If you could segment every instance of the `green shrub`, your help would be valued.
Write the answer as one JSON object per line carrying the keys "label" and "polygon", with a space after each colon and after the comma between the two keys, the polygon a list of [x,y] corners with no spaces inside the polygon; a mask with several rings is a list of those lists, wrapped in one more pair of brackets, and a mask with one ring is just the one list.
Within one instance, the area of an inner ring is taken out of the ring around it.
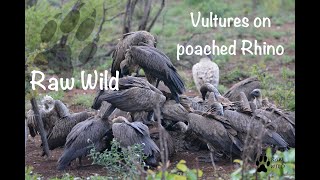
{"label": "green shrub", "polygon": [[123,179],[130,178],[136,179],[142,175],[139,170],[139,167],[143,169],[146,165],[144,161],[146,157],[143,152],[143,147],[139,144],[132,145],[127,148],[121,148],[121,151],[119,151],[120,147],[120,143],[114,139],[111,143],[111,149],[105,151],[101,153],[96,151],[97,150],[93,147],[90,151],[89,157],[93,160],[93,164],[96,164],[104,166],[110,174],[110,176]]}
{"label": "green shrub", "polygon": [[33,167],[29,166],[25,166],[25,180],[38,180],[41,176],[39,174],[35,173],[31,170],[33,170]]}
{"label": "green shrub", "polygon": [[[165,171],[165,176],[164,174],[165,179],[170,180],[197,180],[197,179],[202,177],[203,173],[202,170],[198,169],[189,169],[186,165],[186,161],[184,160],[180,160],[176,167],[169,172],[167,171]],[[148,170],[148,175],[147,180],[161,180],[161,179],[163,172],[158,167],[158,172],[155,172],[151,170]]]}

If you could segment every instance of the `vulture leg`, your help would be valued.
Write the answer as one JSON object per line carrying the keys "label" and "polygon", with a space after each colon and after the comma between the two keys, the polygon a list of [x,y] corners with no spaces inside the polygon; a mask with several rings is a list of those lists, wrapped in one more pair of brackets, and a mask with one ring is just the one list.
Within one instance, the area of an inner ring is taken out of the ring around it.
{"label": "vulture leg", "polygon": [[210,152],[210,158],[215,172],[216,172],[216,168],[214,160],[213,152],[211,150]]}
{"label": "vulture leg", "polygon": [[160,80],[161,79],[157,79],[156,83],[156,87],[157,89],[160,81]]}
{"label": "vulture leg", "polygon": [[79,166],[82,167],[83,166],[82,161],[82,159],[81,155],[78,159],[79,161]]}

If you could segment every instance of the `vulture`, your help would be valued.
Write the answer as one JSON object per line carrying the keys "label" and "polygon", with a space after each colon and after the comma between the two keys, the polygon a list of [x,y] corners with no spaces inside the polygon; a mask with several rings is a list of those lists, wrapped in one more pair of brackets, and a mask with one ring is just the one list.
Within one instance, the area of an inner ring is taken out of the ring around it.
{"label": "vulture", "polygon": [[252,77],[245,79],[233,85],[229,90],[225,92],[223,96],[227,98],[231,101],[239,101],[239,96],[240,92],[244,92],[246,96],[246,97],[250,98],[247,100],[251,101],[250,97],[250,93],[255,89],[257,89],[261,88],[261,85],[257,77]]}
{"label": "vulture", "polygon": [[131,46],[125,56],[125,60],[121,64],[121,72],[129,72],[125,69],[132,66],[137,65],[143,69],[148,79],[151,84],[154,84],[154,80],[150,80],[148,77],[152,77],[153,79],[157,79],[156,86],[157,87],[160,81],[164,81],[163,82],[170,90],[172,96],[178,104],[179,98],[178,94],[182,94],[185,90],[185,86],[183,81],[179,74],[178,74],[176,69],[169,58],[162,52],[155,48],[147,46]]}
{"label": "vulture", "polygon": [[151,139],[150,134],[148,127],[144,124],[140,122],[130,122],[125,118],[121,116],[118,117],[112,120],[112,130],[114,138],[119,142],[122,148],[126,148],[135,144],[141,144],[143,148],[143,152],[147,157],[145,161],[147,165],[154,167],[158,165],[157,157],[160,152],[159,148],[158,147],[155,142]]}
{"label": "vulture", "polygon": [[249,98],[251,101],[250,103],[251,109],[255,110],[261,108],[262,106],[262,99],[261,90],[259,89],[255,89],[249,94]]}
{"label": "vulture", "polygon": [[108,148],[113,137],[110,124],[109,123],[106,114],[110,107],[106,106],[102,106],[106,109],[101,109],[99,113],[95,116],[89,118],[84,121],[80,122],[73,127],[67,137],[63,153],[59,159],[57,169],[60,170],[64,170],[74,159],[79,158],[79,164],[81,165],[81,158],[87,155],[94,146],[96,150],[101,152]]}
{"label": "vulture", "polygon": [[262,94],[260,89],[254,89],[250,94],[253,100],[252,101],[252,105],[255,109],[255,112],[256,116],[257,116],[268,119],[264,121],[270,122],[275,129],[278,134],[280,134],[283,139],[288,143],[290,147],[295,147],[295,116],[283,111],[279,109],[274,105],[270,103],[269,103],[267,98],[263,99],[262,98]]}
{"label": "vulture", "polygon": [[287,114],[281,115],[274,111],[269,111],[261,109],[257,109],[255,112],[256,116],[262,119],[266,119],[271,126],[274,127],[275,132],[276,132],[288,143],[289,147],[295,147],[295,123],[291,121],[291,120]]}
{"label": "vulture", "polygon": [[208,57],[202,57],[199,62],[193,65],[192,70],[193,79],[197,89],[200,94],[200,89],[203,84],[205,83],[209,83],[216,87],[217,88],[218,87],[219,79],[219,68],[217,64],[211,61],[212,60]]}
{"label": "vulture", "polygon": [[[233,102],[232,102],[227,98],[223,97],[219,92],[218,89],[211,84],[207,83],[206,83],[202,85],[200,89],[202,96],[203,100],[205,100],[207,92],[210,92],[207,102],[207,103],[212,104],[212,102],[219,102],[219,104],[221,103],[224,109],[235,110],[244,113],[248,114],[252,114],[252,109],[249,102],[247,97],[244,92],[239,92],[239,96],[238,97],[239,101]],[[223,113],[224,112],[219,113],[222,115]],[[216,106],[217,108],[219,107],[217,106]]]}
{"label": "vulture", "polygon": [[[70,114],[70,113],[67,107],[59,100],[55,100],[50,96],[46,96],[41,100],[42,106],[39,107],[39,112],[44,125],[44,129],[45,129],[47,135],[50,134],[57,121],[61,118],[63,118]],[[27,120],[26,118],[28,129],[29,127],[29,132],[32,137],[35,137],[38,133],[39,135],[39,129],[38,129],[33,110],[29,110],[27,113]]]}
{"label": "vulture", "polygon": [[205,100],[207,93],[208,92],[213,92],[210,94],[213,94],[212,98],[214,99],[209,98],[209,100],[213,101],[217,101],[221,103],[224,106],[230,106],[234,104],[234,103],[229,100],[229,99],[222,96],[219,92],[217,88],[213,85],[209,83],[205,83],[201,86],[200,90],[202,97],[203,100]]}
{"label": "vulture", "polygon": [[[149,126],[149,130],[151,139],[155,142],[158,147],[162,147],[160,145],[160,128],[162,130],[164,139],[165,147],[167,147],[167,152],[168,158],[172,157],[175,153],[175,149],[173,140],[171,136],[166,129],[162,126],[159,128],[158,124],[156,123],[152,124],[154,125]],[[157,160],[160,161],[160,155],[158,152],[157,156]]]}
{"label": "vulture", "polygon": [[250,138],[261,138],[262,143],[270,145],[274,145],[280,148],[284,148],[284,149],[288,147],[288,143],[272,128],[269,128],[264,121],[264,119],[262,119],[258,116],[252,116],[242,113],[236,111],[226,110],[224,112],[224,116],[230,124],[237,132],[239,138],[244,144],[247,134],[248,134]]}
{"label": "vulture", "polygon": [[237,132],[231,128],[229,123],[227,122],[194,113],[188,113],[188,129],[190,128],[197,136],[207,143],[208,149],[212,152],[216,152],[214,153],[220,152],[230,157],[240,157],[242,150],[243,145],[241,141],[237,138]]}
{"label": "vulture", "polygon": [[[115,50],[113,51],[112,58],[113,59],[112,64],[111,71],[111,75],[115,77],[116,75],[116,70],[120,71],[120,72],[119,76],[122,77],[123,72],[122,74],[120,67],[120,63],[125,59],[125,55],[127,50],[130,46],[134,46],[139,44],[141,42],[145,43],[150,46],[155,47],[156,47],[156,40],[154,36],[148,32],[146,31],[135,31],[137,32],[132,32],[124,34],[122,38],[118,43],[116,46]],[[137,67],[130,67],[130,71],[133,72],[138,70]]]}
{"label": "vulture", "polygon": [[188,115],[188,111],[179,103],[177,103],[173,100],[167,100],[163,105],[161,109],[162,115],[164,120],[168,121],[172,121],[177,122],[182,121],[186,122],[188,118],[187,113]]}
{"label": "vulture", "polygon": [[94,100],[92,108],[98,110],[101,106],[102,101],[106,101],[111,104],[110,110],[106,116],[108,116],[112,113],[115,108],[117,108],[123,111],[130,112],[133,121],[134,113],[144,111],[149,112],[148,120],[151,120],[153,111],[158,107],[161,107],[166,100],[165,96],[163,95],[161,91],[156,88],[147,81],[141,78],[133,77],[129,76],[125,77],[119,79],[119,91],[105,90],[99,90],[97,95]]}
{"label": "vulture", "polygon": [[84,112],[75,113],[67,115],[67,116],[62,118],[57,121],[56,122],[52,130],[48,136],[47,138],[48,142],[49,149],[52,150],[58,147],[60,147],[64,145],[66,141],[67,136],[70,132],[73,127],[80,122],[81,122],[87,119],[92,116],[93,116],[93,113],[84,111]]}

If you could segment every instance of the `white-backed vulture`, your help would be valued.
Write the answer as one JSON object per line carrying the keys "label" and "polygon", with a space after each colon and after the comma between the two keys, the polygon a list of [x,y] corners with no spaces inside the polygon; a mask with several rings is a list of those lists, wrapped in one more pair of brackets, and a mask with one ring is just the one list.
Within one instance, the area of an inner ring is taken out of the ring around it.
{"label": "white-backed vulture", "polygon": [[[125,33],[116,46],[116,48],[113,52],[112,56],[113,62],[112,60],[111,75],[115,77],[116,75],[116,70],[120,71],[120,76],[121,78],[123,73],[122,73],[120,68],[120,64],[125,58],[125,54],[127,50],[130,46],[138,45],[140,41],[141,42],[148,44],[150,46],[156,47],[156,40],[154,36],[148,32],[146,31],[137,31],[135,32]],[[137,67],[130,67],[130,71],[132,72],[138,69],[135,68]]]}
{"label": "white-backed vulture", "polygon": [[199,62],[193,65],[192,70],[193,79],[197,89],[200,94],[200,89],[203,84],[205,83],[209,83],[213,85],[217,88],[218,87],[219,79],[219,68],[217,64],[212,61],[209,57],[202,57]]}
{"label": "white-backed vulture", "polygon": [[[48,136],[48,134],[50,134],[57,121],[61,118],[65,117],[70,114],[70,113],[67,107],[59,100],[55,100],[50,96],[45,96],[41,101],[42,106],[39,107],[39,112],[44,125],[44,128]],[[29,129],[29,132],[32,137],[35,137],[38,133],[39,132],[36,121],[35,119],[33,110],[29,110],[27,113],[27,125]]]}

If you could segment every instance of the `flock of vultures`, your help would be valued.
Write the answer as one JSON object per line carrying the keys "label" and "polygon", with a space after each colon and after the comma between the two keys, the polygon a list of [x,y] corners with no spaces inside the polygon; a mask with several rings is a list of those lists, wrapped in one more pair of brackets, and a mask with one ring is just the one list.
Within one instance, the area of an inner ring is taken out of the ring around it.
{"label": "flock of vultures", "polygon": [[[114,137],[120,144],[122,149],[137,143],[142,145],[143,152],[146,156],[145,163],[152,167],[158,166],[161,160],[160,155],[160,149],[164,150],[169,160],[174,156],[177,148],[176,138],[183,137],[180,141],[184,142],[184,148],[188,150],[195,150],[206,149],[211,156],[210,160],[214,161],[223,158],[241,158],[246,157],[254,161],[267,147],[283,151],[295,146],[295,114],[278,108],[262,95],[260,83],[256,77],[248,78],[233,85],[225,94],[221,95],[217,88],[219,81],[219,68],[210,58],[205,57],[192,67],[193,78],[200,96],[192,97],[185,95],[185,85],[177,70],[165,53],[156,48],[156,38],[147,31],[139,31],[126,34],[120,39],[112,56],[113,60],[111,74],[115,77],[116,71],[120,71],[119,86],[119,91],[107,90],[99,90],[92,103],[92,110],[75,113],[70,112],[64,103],[49,96],[45,96],[41,101],[39,108],[50,151],[60,147],[65,148],[57,163],[57,170],[66,170],[72,161],[78,158],[81,165],[81,158],[89,154],[93,143],[96,150],[101,152],[109,148]],[[30,109],[26,114],[26,126],[29,130],[29,134],[33,137],[39,134],[39,127],[36,122],[34,112]],[[139,75],[139,69],[144,69],[145,79]],[[173,132],[181,134],[186,136],[172,136]],[[158,134],[162,134],[162,142]]]}

